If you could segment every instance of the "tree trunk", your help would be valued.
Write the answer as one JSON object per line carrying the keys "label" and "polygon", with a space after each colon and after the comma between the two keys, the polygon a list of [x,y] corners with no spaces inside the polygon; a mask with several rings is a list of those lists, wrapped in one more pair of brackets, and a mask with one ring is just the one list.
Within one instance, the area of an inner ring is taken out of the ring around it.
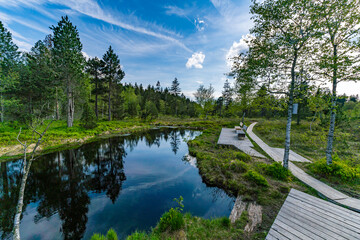
{"label": "tree trunk", "polygon": [[68,127],[72,127],[73,126],[74,114],[74,101],[72,89],[68,85],[67,92],[67,101],[68,99],[67,108],[67,125]]}
{"label": "tree trunk", "polygon": [[4,122],[4,109],[5,111],[4,106],[4,101],[2,91],[0,96],[1,106],[1,122]]}
{"label": "tree trunk", "polygon": [[98,120],[98,79],[96,79],[95,92],[95,112],[97,120]]}
{"label": "tree trunk", "polygon": [[20,233],[19,229],[20,227],[20,223],[23,205],[24,199],[24,195],[28,173],[29,173],[33,158],[30,159],[29,162],[26,162],[26,149],[28,148],[24,148],[24,157],[23,174],[21,182],[21,186],[20,188],[18,201],[16,209],[16,213],[15,215],[14,222],[13,239],[16,240],[20,240]]}
{"label": "tree trunk", "polygon": [[300,125],[300,121],[301,117],[300,114],[301,116],[300,112],[301,108],[301,104],[299,103],[298,102],[298,106],[297,121],[297,125]]}
{"label": "tree trunk", "polygon": [[109,85],[108,98],[108,121],[111,121],[111,79],[109,79],[109,83],[108,87]]}
{"label": "tree trunk", "polygon": [[288,115],[286,129],[285,148],[284,154],[283,163],[284,168],[288,169],[289,154],[290,148],[290,141],[291,125],[292,117],[294,92],[295,80],[295,70],[297,58],[297,52],[295,49],[294,57],[291,69],[291,80],[289,98],[288,111]]}
{"label": "tree trunk", "polygon": [[333,45],[333,55],[334,59],[333,70],[333,77],[332,81],[333,85],[332,96],[331,102],[332,100],[331,109],[330,124],[329,128],[327,144],[326,153],[326,157],[327,163],[328,165],[332,164],[332,156],[333,144],[335,125],[336,114],[337,96],[336,92],[337,84],[337,45]]}
{"label": "tree trunk", "polygon": [[56,120],[60,120],[59,106],[58,95],[58,90],[56,86],[56,107],[55,105],[56,109]]}

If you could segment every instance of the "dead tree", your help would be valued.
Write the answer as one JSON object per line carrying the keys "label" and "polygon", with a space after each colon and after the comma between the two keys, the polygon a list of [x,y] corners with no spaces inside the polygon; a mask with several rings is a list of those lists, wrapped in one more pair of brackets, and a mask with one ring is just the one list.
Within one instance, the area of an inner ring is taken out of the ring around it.
{"label": "dead tree", "polygon": [[[36,129],[36,127],[33,127],[32,132],[32,136],[31,140],[29,144],[27,144],[26,140],[24,143],[20,141],[19,136],[20,138],[21,132],[21,127],[17,137],[17,141],[22,145],[24,154],[23,165],[22,171],[23,173],[17,206],[15,215],[14,219],[13,238],[15,240],[20,240],[20,222],[22,211],[24,199],[25,188],[27,179],[30,169],[32,162],[35,158],[35,154],[36,150],[42,142],[43,137],[48,129],[52,122],[51,120],[50,122],[42,133],[39,133]],[[29,147],[33,144],[35,139],[37,135],[38,137],[34,147],[31,152],[31,155],[29,161],[27,161],[27,151]]]}

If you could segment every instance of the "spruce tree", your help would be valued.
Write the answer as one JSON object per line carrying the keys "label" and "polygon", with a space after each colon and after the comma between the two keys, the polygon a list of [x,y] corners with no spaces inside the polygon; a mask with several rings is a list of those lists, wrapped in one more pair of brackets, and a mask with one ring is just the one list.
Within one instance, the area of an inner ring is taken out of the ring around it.
{"label": "spruce tree", "polygon": [[222,94],[223,98],[223,104],[224,104],[226,109],[227,109],[232,101],[232,90],[229,82],[227,78],[226,81],[225,81]]}
{"label": "spruce tree", "polygon": [[6,29],[0,20],[0,116],[1,122],[4,122],[5,116],[5,104],[7,100],[5,99],[5,95],[9,87],[14,86],[17,76],[14,72],[14,66],[18,63],[19,59],[19,55],[18,48],[12,40],[12,36],[10,32]]}
{"label": "spruce tree", "polygon": [[62,82],[62,85],[66,94],[67,105],[67,109],[66,113],[67,117],[67,126],[72,128],[73,124],[75,111],[75,99],[82,87],[84,78],[83,77],[83,69],[85,60],[82,53],[82,46],[77,28],[72,24],[67,16],[61,18],[57,25],[49,28],[53,31],[53,43],[54,45],[52,49],[55,64],[55,68],[58,79]]}
{"label": "spruce tree", "polygon": [[111,101],[112,85],[115,84],[120,84],[120,81],[124,78],[125,74],[124,71],[122,71],[119,58],[118,57],[113,50],[111,46],[110,45],[108,51],[104,54],[103,59],[103,60],[105,64],[103,68],[103,71],[105,79],[108,83],[108,120],[111,121]]}

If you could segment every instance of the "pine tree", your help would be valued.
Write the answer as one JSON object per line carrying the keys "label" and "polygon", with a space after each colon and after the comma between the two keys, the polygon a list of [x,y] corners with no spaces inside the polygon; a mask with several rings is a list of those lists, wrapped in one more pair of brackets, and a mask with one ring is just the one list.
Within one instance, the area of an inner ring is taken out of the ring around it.
{"label": "pine tree", "polygon": [[1,122],[4,122],[5,116],[5,104],[6,100],[4,96],[9,87],[13,86],[17,78],[13,71],[13,67],[18,63],[19,59],[19,55],[18,48],[12,40],[12,36],[10,32],[6,29],[0,20],[0,116]]}
{"label": "pine tree", "polygon": [[180,85],[176,77],[175,78],[172,82],[172,84],[170,90],[171,93],[176,96],[179,96],[181,92],[181,90],[179,86]]}
{"label": "pine tree", "polygon": [[232,89],[228,80],[227,78],[226,81],[225,81],[223,89],[224,89],[222,93],[223,99],[223,104],[224,104],[226,109],[227,109],[232,101]]}
{"label": "pine tree", "polygon": [[82,90],[82,86],[84,83],[83,72],[83,68],[85,60],[82,54],[82,46],[77,28],[72,24],[67,16],[61,18],[57,26],[50,27],[53,31],[53,43],[54,45],[52,49],[55,63],[55,67],[57,76],[62,83],[66,94],[67,104],[67,126],[72,128],[73,124],[75,111],[75,99],[78,94],[78,92]]}
{"label": "pine tree", "polygon": [[98,96],[103,93],[104,89],[103,82],[104,84],[104,80],[102,75],[102,71],[105,65],[104,61],[95,57],[96,58],[89,59],[87,63],[87,66],[86,71],[92,76],[92,80],[91,81],[95,86],[95,87],[92,92],[95,94],[95,113],[97,120],[98,118]]}
{"label": "pine tree", "polygon": [[111,101],[112,85],[115,84],[120,84],[120,81],[124,78],[125,74],[124,71],[122,71],[119,58],[118,57],[114,52],[111,46],[110,45],[108,50],[105,54],[104,53],[103,60],[105,64],[103,70],[104,76],[105,78],[108,83],[108,120],[111,121]]}

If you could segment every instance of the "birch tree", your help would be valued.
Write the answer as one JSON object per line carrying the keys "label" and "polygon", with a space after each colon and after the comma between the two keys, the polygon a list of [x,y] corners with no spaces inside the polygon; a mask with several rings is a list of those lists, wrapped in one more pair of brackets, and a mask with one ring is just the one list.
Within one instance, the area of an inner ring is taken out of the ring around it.
{"label": "birch tree", "polygon": [[321,0],[320,3],[321,8],[319,8],[317,14],[322,18],[320,31],[323,33],[322,38],[318,46],[320,50],[317,64],[321,75],[331,83],[332,87],[331,110],[326,152],[327,165],[332,163],[332,156],[336,116],[337,102],[337,86],[339,82],[359,80],[360,76],[360,26],[360,0]]}
{"label": "birch tree", "polygon": [[66,112],[67,118],[67,126],[72,127],[73,125],[75,109],[75,99],[77,94],[81,89],[83,78],[83,72],[85,60],[82,53],[82,46],[77,28],[72,24],[67,16],[61,18],[57,26],[50,27],[53,31],[53,49],[52,47],[57,77],[63,83],[64,91],[66,94],[67,108]]}
{"label": "birch tree", "polygon": [[252,16],[255,25],[250,32],[254,37],[250,42],[250,53],[246,59],[247,65],[252,68],[243,72],[251,76],[245,81],[251,80],[255,81],[257,86],[259,86],[266,82],[268,91],[284,94],[288,96],[288,109],[285,139],[285,148],[283,162],[283,167],[288,168],[289,153],[290,147],[290,138],[296,76],[299,69],[304,67],[304,62],[308,56],[309,52],[309,42],[316,34],[317,21],[314,9],[316,8],[313,1],[303,0],[267,0],[260,2],[254,0],[251,9]]}
{"label": "birch tree", "polygon": [[[35,158],[35,153],[37,149],[42,142],[45,134],[52,122],[51,120],[42,133],[38,132],[37,128],[35,127],[32,128],[32,138],[30,143],[20,141],[21,127],[16,140],[20,143],[23,148],[23,163],[21,184],[20,187],[18,201],[15,214],[14,220],[13,239],[16,240],[20,240],[20,223],[21,217],[24,201],[24,197],[27,178],[33,161]],[[33,147],[29,160],[27,160],[27,152],[32,145]]]}

